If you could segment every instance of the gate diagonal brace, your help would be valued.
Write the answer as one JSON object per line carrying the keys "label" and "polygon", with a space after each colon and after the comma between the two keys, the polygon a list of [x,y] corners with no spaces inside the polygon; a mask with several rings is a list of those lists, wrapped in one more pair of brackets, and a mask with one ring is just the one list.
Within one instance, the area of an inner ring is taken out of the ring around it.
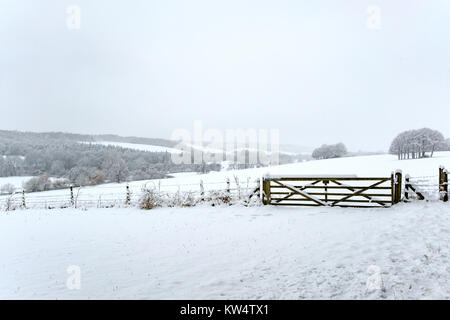
{"label": "gate diagonal brace", "polygon": [[[297,193],[298,192],[291,192],[291,193],[284,197],[280,199],[276,200],[276,203],[278,203],[289,198]],[[308,188],[310,186],[312,186],[318,183],[323,180],[316,180],[318,181],[314,181],[314,182],[307,185],[301,187],[299,190],[304,190]]]}
{"label": "gate diagonal brace", "polygon": [[331,206],[335,206],[338,203],[346,200],[352,197],[358,196],[362,196],[361,194],[365,191],[366,191],[385,182],[386,181],[382,180],[376,183],[369,186],[353,193],[332,203]]}
{"label": "gate diagonal brace", "polygon": [[[367,199],[371,202],[377,203],[384,207],[386,207],[386,203],[380,200],[377,200],[368,195],[360,194],[359,196],[363,197]],[[356,191],[355,189],[350,187],[345,184],[339,182],[335,180],[329,180],[332,182],[340,186],[342,186],[349,190],[354,192]]]}
{"label": "gate diagonal brace", "polygon": [[295,187],[288,184],[284,184],[278,181],[273,181],[279,185],[284,187],[294,192],[295,193],[299,194],[308,199],[320,205],[324,206],[328,206],[330,205],[313,196]]}

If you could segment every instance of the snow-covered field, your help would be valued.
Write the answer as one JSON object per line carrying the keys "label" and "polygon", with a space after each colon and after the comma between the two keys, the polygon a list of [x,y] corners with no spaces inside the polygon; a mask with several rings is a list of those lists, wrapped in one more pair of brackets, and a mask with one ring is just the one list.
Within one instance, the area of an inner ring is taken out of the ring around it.
{"label": "snow-covered field", "polygon": [[22,189],[24,183],[28,181],[30,179],[34,177],[32,176],[14,176],[12,177],[0,177],[0,187],[7,184],[12,184],[15,188],[20,189]]}
{"label": "snow-covered field", "polygon": [[[111,141],[90,141],[88,142],[82,141],[79,143],[96,144],[107,146],[112,146],[142,151],[155,152],[183,153],[183,151],[180,149],[154,145],[143,144],[131,143],[127,143]],[[212,148],[208,146],[203,146],[192,144],[185,144],[186,147],[195,149],[203,152],[214,153],[222,153],[225,151],[222,149]],[[304,155],[309,155],[312,153],[307,151],[301,152],[292,152],[280,150],[280,154],[293,155],[301,154]],[[238,148],[234,151],[241,152],[247,150],[257,152],[257,149]],[[266,152],[269,154],[271,152]]]}
{"label": "snow-covered field", "polygon": [[[450,299],[450,204],[439,202],[412,202],[385,209],[311,208],[261,206],[245,207],[240,205],[212,207],[206,204],[190,208],[161,208],[145,211],[134,208],[118,208],[102,209],[91,206],[87,209],[32,209],[0,212],[0,298],[44,298],[49,299],[64,298],[225,299],[241,298],[258,299],[348,298],[367,299]],[[248,177],[253,181],[264,173],[278,174],[388,176],[394,169],[401,169],[417,179],[436,180],[440,164],[450,168],[450,152],[443,152],[430,159],[398,161],[395,156],[383,155],[313,161],[266,168],[204,174],[179,174],[170,179],[130,183],[130,188],[135,195],[144,183],[166,191],[199,190],[199,181],[203,180],[207,190],[225,188],[227,176],[235,188],[234,176],[238,177],[243,188]],[[122,205],[125,198],[125,183],[83,188],[76,192],[86,199],[117,197]],[[55,198],[69,200],[68,190],[26,194],[27,207]],[[81,270],[81,289],[71,291],[66,285],[70,265]]]}
{"label": "snow-covered field", "polygon": [[107,146],[113,146],[117,147],[130,149],[142,151],[155,152],[157,152],[182,153],[180,152],[183,152],[177,149],[168,147],[152,145],[143,144],[127,143],[120,142],[102,141],[98,141],[94,142],[83,142],[81,143],[97,144]]}
{"label": "snow-covered field", "polygon": [[[246,207],[234,206],[224,207],[164,208],[148,211],[134,209],[48,210],[23,210],[0,214],[0,299],[77,299],[128,298],[135,299],[303,299],[307,298],[358,299],[450,299],[450,205],[442,203],[400,204],[390,209],[344,209],[340,208]],[[71,266],[80,267],[80,289],[69,290],[65,283],[69,277],[67,270]]]}

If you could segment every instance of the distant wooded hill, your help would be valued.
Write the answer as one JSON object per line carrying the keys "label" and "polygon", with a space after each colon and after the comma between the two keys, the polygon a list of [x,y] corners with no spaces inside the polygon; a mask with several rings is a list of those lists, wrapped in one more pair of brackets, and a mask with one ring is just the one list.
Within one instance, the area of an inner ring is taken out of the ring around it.
{"label": "distant wooded hill", "polygon": [[[40,175],[66,178],[70,183],[78,185],[89,185],[102,183],[106,181],[117,182],[129,180],[137,180],[159,178],[164,178],[170,172],[192,171],[203,172],[220,169],[220,164],[204,164],[200,165],[188,164],[173,164],[169,152],[150,152],[97,144],[79,143],[81,141],[101,141],[105,140],[120,142],[147,144],[169,147],[173,147],[177,142],[164,139],[158,139],[131,137],[122,137],[114,135],[86,135],[56,132],[38,133],[0,130],[0,176]],[[53,187],[49,185],[47,189]]]}
{"label": "distant wooded hill", "polygon": [[133,137],[135,136],[126,137],[110,134],[104,134],[92,135],[57,132],[43,132],[45,133],[28,132],[0,130],[0,139],[5,140],[10,140],[14,141],[21,140],[26,140],[30,141],[35,140],[39,141],[48,140],[54,140],[78,142],[83,141],[89,142],[100,141],[122,142],[127,143],[143,144],[170,147],[174,147],[178,142],[166,139],[155,138]]}

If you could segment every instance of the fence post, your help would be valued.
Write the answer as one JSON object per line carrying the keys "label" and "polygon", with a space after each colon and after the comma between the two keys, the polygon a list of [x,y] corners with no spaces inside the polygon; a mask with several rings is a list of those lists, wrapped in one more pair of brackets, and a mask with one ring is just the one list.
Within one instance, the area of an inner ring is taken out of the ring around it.
{"label": "fence post", "polygon": [[409,198],[409,193],[408,189],[410,184],[410,176],[407,174],[405,177],[405,181],[404,196],[407,201]]}
{"label": "fence post", "polygon": [[395,196],[394,203],[399,203],[401,199],[402,185],[402,172],[399,170],[398,169],[395,173]]}
{"label": "fence post", "polygon": [[440,200],[447,202],[448,200],[448,173],[446,169],[442,166],[439,169],[439,186]]}
{"label": "fence post", "polygon": [[71,204],[73,207],[75,203],[74,202],[73,186],[70,186],[70,194],[71,200]]}
{"label": "fence post", "polygon": [[204,201],[204,187],[203,180],[200,180],[200,189],[201,201]]}
{"label": "fence post", "polygon": [[25,208],[26,208],[25,194],[25,190],[23,188],[22,193],[22,207]]}
{"label": "fence post", "polygon": [[241,193],[239,181],[239,178],[235,175],[234,177],[236,185],[238,196],[239,201],[241,198],[241,194],[239,193]]}
{"label": "fence post", "polygon": [[227,176],[226,185],[227,183],[227,189],[226,190],[229,196],[230,192],[230,180]]}
{"label": "fence post", "polygon": [[261,195],[261,180],[259,179],[257,179],[257,187],[255,189],[257,192],[257,196],[260,197]]}
{"label": "fence post", "polygon": [[263,198],[262,198],[264,206],[265,205],[270,204],[271,199],[270,190],[270,180],[263,178]]}
{"label": "fence post", "polygon": [[130,205],[131,198],[130,194],[130,190],[129,185],[126,185],[126,199],[125,203],[126,205]]}

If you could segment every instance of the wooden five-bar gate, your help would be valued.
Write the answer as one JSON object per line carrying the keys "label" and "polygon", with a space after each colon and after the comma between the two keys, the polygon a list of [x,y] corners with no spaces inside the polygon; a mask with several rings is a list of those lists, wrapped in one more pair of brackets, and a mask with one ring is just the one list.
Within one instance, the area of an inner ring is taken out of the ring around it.
{"label": "wooden five-bar gate", "polygon": [[262,178],[262,194],[263,204],[278,205],[317,206],[356,207],[388,207],[396,203],[400,202],[402,194],[401,188],[402,172],[397,172],[388,177],[327,176],[266,176]]}

